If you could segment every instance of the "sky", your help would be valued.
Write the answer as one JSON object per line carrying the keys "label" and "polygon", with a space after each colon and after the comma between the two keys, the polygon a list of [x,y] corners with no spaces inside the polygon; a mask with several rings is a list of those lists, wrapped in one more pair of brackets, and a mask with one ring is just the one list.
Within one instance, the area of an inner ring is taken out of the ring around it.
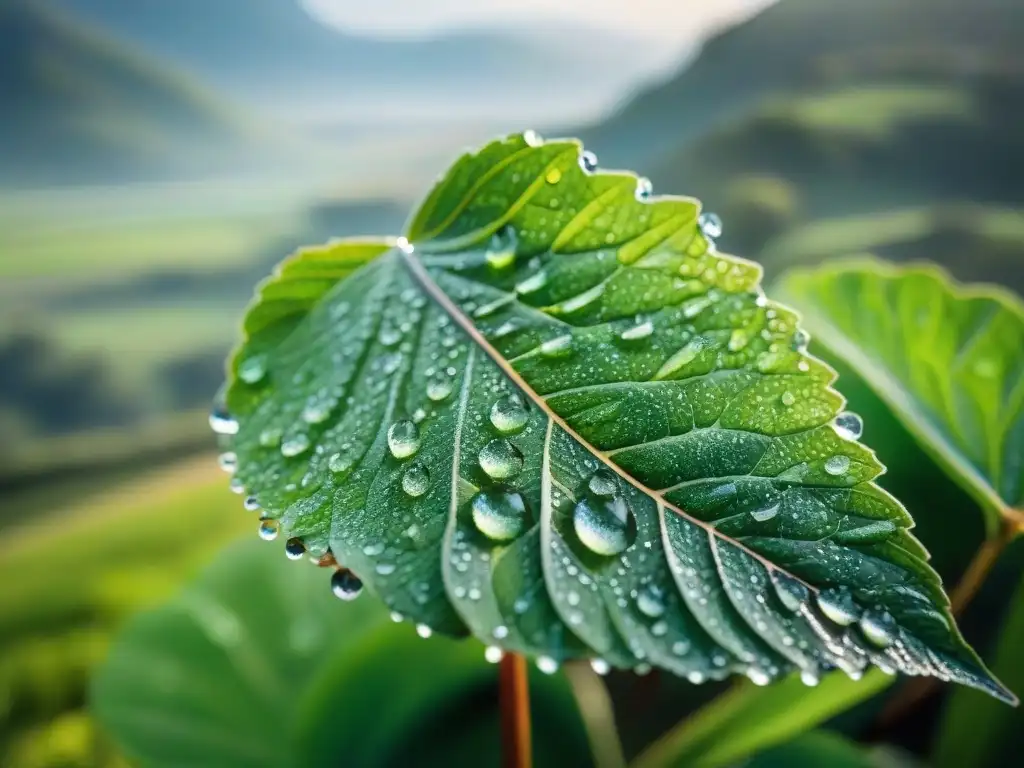
{"label": "sky", "polygon": [[547,18],[628,31],[632,33],[685,43],[700,39],[713,29],[742,18],[769,4],[772,0],[371,0],[303,0],[307,7],[322,18],[349,29],[387,35],[428,33],[453,28],[497,25],[506,20],[518,22],[531,21]]}

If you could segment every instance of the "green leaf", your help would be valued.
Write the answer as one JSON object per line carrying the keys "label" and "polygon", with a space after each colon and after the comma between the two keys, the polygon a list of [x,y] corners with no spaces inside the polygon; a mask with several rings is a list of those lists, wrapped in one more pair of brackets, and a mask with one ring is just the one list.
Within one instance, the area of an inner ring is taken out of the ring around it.
{"label": "green leaf", "polygon": [[818,340],[857,369],[931,455],[984,509],[990,534],[1001,524],[1001,517],[1019,528],[1024,524],[1024,306],[1017,297],[992,286],[960,286],[938,267],[927,265],[898,267],[873,259],[861,259],[787,273],[780,281],[779,294],[799,309]]}
{"label": "green leaf", "polygon": [[[1007,744],[1021,744],[1020,713],[997,705],[989,698],[967,689],[955,692],[950,698],[940,724],[936,731],[938,737],[931,763],[940,768],[957,768],[964,765],[981,766],[1000,765],[1005,757],[1015,753],[1016,749]],[[1004,621],[1001,629],[993,667],[1009,684],[1024,685],[1024,655],[1020,652],[1024,644],[1024,579],[1009,602],[1009,614]]]}
{"label": "green leaf", "polygon": [[[317,556],[329,551],[392,609],[428,632],[472,633],[485,642],[534,656],[545,670],[568,658],[599,657],[598,666],[656,665],[698,682],[742,672],[761,684],[799,668],[809,683],[835,666],[858,678],[868,665],[960,681],[1009,699],[957,633],[944,594],[902,506],[872,482],[883,468],[855,436],[852,416],[833,423],[843,406],[829,367],[808,355],[793,311],[764,299],[758,265],[718,253],[698,225],[699,204],[690,198],[650,197],[648,183],[629,173],[589,173],[577,141],[540,142],[528,134],[498,141],[460,159],[414,215],[407,236],[331,288],[272,345],[258,333],[236,353],[224,412],[213,420],[237,458],[236,482],[264,512],[263,532],[282,531]],[[264,312],[261,297],[249,314]]]}
{"label": "green leaf", "polygon": [[[92,686],[92,711],[115,737],[127,755],[147,766],[207,766],[221,768],[283,768],[344,763],[363,766],[408,765],[407,755],[432,756],[434,764],[455,763],[476,747],[499,755],[496,669],[484,661],[476,646],[447,641],[424,643],[388,620],[386,610],[370,600],[340,607],[323,585],[318,570],[276,558],[254,543],[232,547],[173,602],[137,617],[119,636]],[[588,743],[568,687],[561,678],[534,679],[530,696],[539,720],[534,734],[540,765],[579,765]]]}
{"label": "green leaf", "polygon": [[798,768],[802,766],[817,768],[824,766],[831,768],[867,768],[887,766],[893,768],[900,763],[875,756],[872,751],[837,734],[822,730],[805,734],[789,742],[759,754],[746,764],[747,768]]}
{"label": "green leaf", "polygon": [[754,754],[787,741],[815,727],[886,688],[893,679],[874,669],[858,683],[836,675],[831,676],[815,689],[809,690],[795,676],[767,689],[746,685],[717,698],[648,747],[631,765],[636,768],[682,765],[706,768],[737,764]]}

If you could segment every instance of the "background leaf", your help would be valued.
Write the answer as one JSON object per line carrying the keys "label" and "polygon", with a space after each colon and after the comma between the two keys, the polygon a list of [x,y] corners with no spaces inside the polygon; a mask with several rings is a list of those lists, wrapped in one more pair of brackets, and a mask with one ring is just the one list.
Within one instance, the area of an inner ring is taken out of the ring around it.
{"label": "background leaf", "polygon": [[[656,664],[698,682],[740,671],[762,684],[796,667],[809,685],[835,666],[858,678],[867,665],[957,680],[1011,698],[991,679],[955,630],[939,583],[901,505],[872,482],[883,467],[859,442],[860,419],[843,413],[832,370],[805,353],[806,338],[791,311],[764,299],[757,265],[717,253],[710,238],[717,227],[690,198],[652,198],[647,181],[624,173],[595,173],[576,141],[543,142],[526,134],[498,141],[457,161],[413,218],[408,237],[331,288],[271,348],[258,334],[243,345],[226,399],[231,412],[215,419],[238,458],[237,484],[252,493],[248,506],[263,509],[265,537],[284,527],[290,547],[332,554],[424,634],[471,632],[486,642],[533,655],[549,671],[562,659],[594,655],[598,666]],[[250,312],[263,312],[265,295]]]}
{"label": "background leaf", "polygon": [[[93,685],[93,710],[130,756],[149,766],[285,767],[335,764],[341,759],[368,766],[402,765],[413,754],[424,764],[450,764],[471,750],[499,761],[495,668],[484,661],[476,643],[422,642],[387,620],[386,611],[369,600],[341,607],[322,586],[316,570],[277,558],[264,549],[250,543],[233,547],[177,598],[161,608],[139,615],[118,639]],[[535,736],[539,765],[589,765],[586,738],[567,685],[561,678],[542,677],[532,681],[531,694],[538,720]]]}
{"label": "background leaf", "polygon": [[799,308],[820,342],[854,366],[896,413],[931,455],[972,494],[985,511],[992,532],[1004,515],[1019,525],[1024,519],[1024,389],[1024,309],[1015,297],[991,286],[957,286],[936,266],[895,267],[876,260],[858,260],[788,273],[779,283],[780,296]]}

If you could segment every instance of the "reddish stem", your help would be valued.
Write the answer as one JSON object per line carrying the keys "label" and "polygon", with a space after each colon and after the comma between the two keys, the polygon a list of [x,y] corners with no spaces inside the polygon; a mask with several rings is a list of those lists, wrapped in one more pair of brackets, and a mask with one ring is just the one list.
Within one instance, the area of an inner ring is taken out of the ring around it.
{"label": "reddish stem", "polygon": [[531,729],[527,667],[525,658],[518,654],[506,653],[502,658],[499,669],[500,683],[500,701],[503,757],[502,768],[531,768],[532,764]]}

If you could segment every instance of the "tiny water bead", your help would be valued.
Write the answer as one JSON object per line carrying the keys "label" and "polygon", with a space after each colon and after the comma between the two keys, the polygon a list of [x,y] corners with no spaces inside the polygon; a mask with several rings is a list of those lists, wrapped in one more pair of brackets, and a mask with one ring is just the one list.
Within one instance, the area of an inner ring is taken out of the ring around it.
{"label": "tiny water bead", "polygon": [[347,601],[353,600],[359,596],[363,588],[363,583],[350,569],[342,568],[337,570],[332,574],[331,581],[331,589],[334,595],[340,599]]}
{"label": "tiny water bead", "polygon": [[590,665],[593,671],[597,674],[603,676],[607,675],[609,673],[611,668],[609,662],[602,658],[598,657],[590,660]]}
{"label": "tiny water bead", "polygon": [[260,505],[258,499],[254,496],[250,495],[244,499],[243,504],[244,510],[252,512],[260,510]]}
{"label": "tiny water bead", "polygon": [[299,433],[285,439],[281,444],[280,449],[282,456],[289,458],[298,456],[308,450],[311,444],[308,436],[304,433]]}
{"label": "tiny water bead", "polygon": [[493,235],[485,252],[485,260],[492,269],[505,269],[514,263],[516,255],[516,235],[513,228],[506,226]]}
{"label": "tiny water bead", "polygon": [[499,491],[482,491],[474,496],[471,502],[471,510],[474,523],[479,531],[492,540],[502,542],[514,540],[528,529],[530,522],[523,497],[519,493]]}
{"label": "tiny water bead", "polygon": [[504,654],[503,650],[497,646],[487,646],[485,649],[485,660],[489,663],[495,664],[500,662]]}
{"label": "tiny water bead", "polygon": [[428,380],[426,390],[427,398],[434,402],[441,402],[445,400],[452,394],[454,387],[454,383],[453,378],[443,371],[437,373]]}
{"label": "tiny water bead", "polygon": [[665,596],[664,591],[654,584],[647,584],[638,591],[637,598],[637,607],[644,615],[655,619],[661,617],[665,611]]}
{"label": "tiny water bead", "polygon": [[516,476],[522,469],[524,460],[521,452],[508,440],[501,437],[490,442],[482,448],[478,456],[478,462],[481,468],[492,480],[506,480]]}
{"label": "tiny water bead", "polygon": [[827,473],[832,476],[838,476],[844,474],[850,468],[850,459],[844,455],[835,455],[825,461],[824,468]]}
{"label": "tiny water bead", "polygon": [[761,668],[754,666],[750,666],[745,671],[745,673],[748,678],[754,685],[761,686],[765,686],[769,684],[772,679],[770,675]]}
{"label": "tiny water bead", "polygon": [[404,473],[401,480],[403,491],[409,496],[415,498],[424,495],[428,490],[430,483],[430,475],[428,469],[422,464],[418,462],[408,467]]}
{"label": "tiny water bead", "polygon": [[267,518],[260,521],[258,532],[260,538],[266,541],[273,541],[278,537],[279,531],[279,525],[278,520]]}
{"label": "tiny water bead", "polygon": [[411,420],[404,420],[395,423],[389,429],[387,435],[388,446],[393,457],[400,460],[412,457],[418,452],[421,442],[418,428]]}
{"label": "tiny water bead", "polygon": [[294,537],[289,539],[286,543],[285,548],[286,557],[291,560],[299,560],[306,554],[306,548],[301,538]]}
{"label": "tiny water bead", "polygon": [[653,185],[649,179],[641,176],[637,180],[634,194],[636,199],[639,201],[645,201],[649,199],[653,192]]}
{"label": "tiny water bead", "polygon": [[244,485],[240,479],[236,477],[237,478],[232,478],[229,484],[229,489],[232,493],[240,495],[245,493],[245,489]]}
{"label": "tiny water bead", "polygon": [[607,497],[614,496],[618,490],[618,484],[616,474],[608,468],[602,467],[595,471],[588,481],[588,490],[593,494],[600,497]]}
{"label": "tiny water bead", "polygon": [[226,452],[218,455],[218,465],[224,472],[233,473],[237,468],[237,455],[233,452]]}
{"label": "tiny water bead", "polygon": [[239,427],[239,423],[232,417],[223,404],[216,404],[211,411],[209,415],[209,425],[214,432],[220,435],[234,435],[238,433]]}
{"label": "tiny water bead", "polygon": [[265,355],[256,355],[247,359],[240,363],[237,370],[238,376],[242,381],[248,384],[254,384],[258,383],[265,377],[267,372]]}
{"label": "tiny water bead", "polygon": [[536,658],[536,665],[539,671],[547,675],[551,675],[558,671],[559,665],[557,661],[549,656],[543,655]]}
{"label": "tiny water bead", "polygon": [[585,149],[580,155],[579,162],[583,171],[587,173],[592,173],[598,168],[598,159],[595,153]]}
{"label": "tiny water bead", "polygon": [[834,425],[835,431],[843,438],[849,440],[856,440],[860,438],[863,432],[863,422],[860,416],[854,412],[844,411],[835,418]]}
{"label": "tiny water bead", "polygon": [[621,495],[612,497],[584,498],[578,502],[573,513],[573,525],[577,536],[586,548],[599,555],[610,556],[619,554],[627,549],[635,538],[636,532],[636,524],[629,506]]}
{"label": "tiny water bead", "polygon": [[844,588],[830,588],[821,591],[817,596],[817,603],[819,608],[826,617],[835,623],[844,626],[849,626],[858,620],[861,612],[848,589]]}
{"label": "tiny water bead", "polygon": [[263,447],[276,447],[281,441],[283,434],[281,429],[272,427],[262,430],[258,438],[259,444]]}
{"label": "tiny water bead", "polygon": [[419,637],[426,639],[430,638],[433,634],[433,630],[428,626],[424,624],[416,624],[416,631]]}
{"label": "tiny water bead", "polygon": [[513,434],[522,430],[526,425],[528,418],[526,407],[521,397],[517,394],[510,394],[501,398],[494,403],[489,414],[491,423],[497,431],[503,434]]}
{"label": "tiny water bead", "polygon": [[650,337],[654,331],[654,326],[650,321],[646,321],[624,331],[620,334],[620,338],[624,341],[639,341]]}
{"label": "tiny water bead", "polygon": [[723,229],[723,224],[721,218],[716,214],[712,212],[705,212],[700,215],[698,223],[701,231],[705,238],[712,239],[717,239],[722,235]]}
{"label": "tiny water bead", "polygon": [[332,472],[336,474],[347,472],[352,466],[352,462],[349,457],[341,453],[335,453],[330,456],[328,460],[328,469]]}
{"label": "tiny water bead", "polygon": [[794,332],[792,339],[792,347],[794,351],[801,352],[805,352],[810,341],[810,336],[808,332],[802,328],[797,328]]}

